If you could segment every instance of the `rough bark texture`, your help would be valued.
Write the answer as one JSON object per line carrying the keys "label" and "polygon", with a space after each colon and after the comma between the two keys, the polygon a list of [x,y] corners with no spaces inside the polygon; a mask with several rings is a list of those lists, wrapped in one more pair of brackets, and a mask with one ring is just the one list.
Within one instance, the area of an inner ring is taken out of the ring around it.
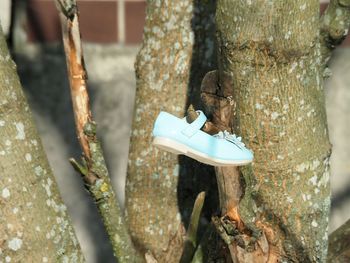
{"label": "rough bark texture", "polygon": [[330,151],[324,102],[321,51],[319,41],[319,0],[309,1],[300,0],[276,1],[237,1],[219,0],[217,8],[217,25],[219,48],[219,66],[220,74],[230,74],[233,81],[233,98],[236,103],[233,125],[234,131],[243,136],[249,147],[254,150],[255,158],[253,165],[242,170],[246,186],[239,211],[245,223],[254,223],[263,229],[268,226],[274,231],[267,236],[269,244],[278,249],[273,253],[279,255],[280,261],[295,262],[322,262],[326,260],[327,250],[327,230],[330,201],[329,178],[329,159]]}
{"label": "rough bark texture", "polygon": [[350,262],[350,219],[331,234],[329,238],[328,258],[327,262],[338,263],[346,262]]}
{"label": "rough bark texture", "polygon": [[212,182],[214,178],[212,168],[197,163],[156,149],[151,144],[151,133],[154,121],[159,112],[163,110],[182,118],[189,103],[193,103],[198,109],[199,101],[200,82],[204,74],[214,66],[213,60],[215,53],[213,29],[215,1],[201,1],[178,0],[174,1],[148,1],[146,23],[144,34],[144,43],[137,57],[136,68],[137,85],[135,110],[131,138],[126,190],[126,206],[129,228],[134,240],[141,250],[151,250],[161,263],[167,260],[178,262],[184,240],[184,227],[190,215],[196,195],[202,190],[209,191],[211,186],[216,189]]}
{"label": "rough bark texture", "polygon": [[83,262],[84,258],[68,217],[65,205],[63,204],[36,129],[27,102],[21,89],[21,85],[16,71],[16,67],[9,54],[1,29],[0,30],[0,173],[1,177],[0,184],[0,261],[7,262],[23,262],[27,261],[36,262]]}

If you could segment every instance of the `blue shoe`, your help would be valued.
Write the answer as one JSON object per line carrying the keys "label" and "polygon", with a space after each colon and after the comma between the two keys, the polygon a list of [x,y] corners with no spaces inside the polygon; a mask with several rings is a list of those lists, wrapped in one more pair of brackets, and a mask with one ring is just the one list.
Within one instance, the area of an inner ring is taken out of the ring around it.
{"label": "blue shoe", "polygon": [[207,119],[202,111],[197,111],[199,115],[196,120],[189,124],[186,120],[186,118],[181,119],[166,112],[160,112],[155,122],[153,130],[153,145],[170,152],[177,154],[183,154],[203,163],[215,166],[239,166],[251,163],[253,159],[253,153],[241,142],[241,138],[224,131],[212,136],[200,130],[205,123]]}

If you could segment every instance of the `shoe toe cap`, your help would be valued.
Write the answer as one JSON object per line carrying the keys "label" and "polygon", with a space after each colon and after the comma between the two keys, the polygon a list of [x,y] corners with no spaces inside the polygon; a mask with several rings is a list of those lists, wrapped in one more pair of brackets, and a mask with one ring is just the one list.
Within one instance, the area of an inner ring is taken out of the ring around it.
{"label": "shoe toe cap", "polygon": [[223,141],[224,147],[219,147],[222,149],[216,153],[221,157],[219,158],[230,160],[246,160],[250,161],[253,160],[254,157],[252,151],[243,146],[238,146],[235,144],[231,142],[225,141],[224,143]]}
{"label": "shoe toe cap", "polygon": [[243,150],[243,153],[244,159],[251,160],[253,160],[254,156],[252,151],[246,148]]}

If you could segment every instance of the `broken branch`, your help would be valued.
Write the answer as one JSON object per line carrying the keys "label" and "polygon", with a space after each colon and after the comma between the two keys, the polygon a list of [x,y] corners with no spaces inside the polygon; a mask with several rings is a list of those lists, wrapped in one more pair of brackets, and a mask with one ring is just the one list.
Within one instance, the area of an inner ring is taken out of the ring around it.
{"label": "broken branch", "polygon": [[56,0],[57,7],[60,13],[63,36],[63,40],[66,57],[73,109],[75,118],[76,130],[79,142],[83,152],[83,164],[79,164],[73,159],[70,160],[73,166],[82,176],[86,184],[87,189],[94,200],[100,213],[115,255],[119,262],[140,262],[144,261],[138,254],[134,247],[123,217],[122,211],[116,199],[112,186],[101,147],[96,135],[96,126],[91,114],[87,89],[87,76],[84,61],[79,27],[77,6],[75,0]]}

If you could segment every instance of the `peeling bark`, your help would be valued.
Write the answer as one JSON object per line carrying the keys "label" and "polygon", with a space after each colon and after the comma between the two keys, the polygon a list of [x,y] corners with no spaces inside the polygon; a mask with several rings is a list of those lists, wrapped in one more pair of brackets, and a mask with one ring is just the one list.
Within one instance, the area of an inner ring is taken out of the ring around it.
{"label": "peeling bark", "polygon": [[[89,96],[87,90],[87,74],[85,69],[82,46],[81,44],[77,5],[72,1],[71,6],[64,6],[64,4],[57,0],[60,6],[59,10],[62,25],[63,39],[67,63],[68,74],[70,85],[70,87],[75,119],[77,135],[84,154],[87,158],[91,158],[91,154],[88,143],[88,139],[84,132],[84,126],[92,120],[89,102]],[[69,15],[67,10],[70,10]]]}
{"label": "peeling bark", "polygon": [[115,255],[119,262],[141,262],[145,259],[139,255],[134,247],[125,222],[123,212],[116,198],[111,182],[101,146],[96,134],[96,124],[93,120],[91,113],[89,102],[89,95],[87,89],[87,75],[85,67],[81,41],[77,6],[75,0],[57,0],[56,3],[60,14],[63,36],[63,40],[66,56],[71,95],[72,99],[77,135],[83,154],[82,159],[84,163],[80,164],[73,159],[70,160],[73,166],[81,175],[86,183],[86,187],[95,202],[105,227]]}
{"label": "peeling bark", "polygon": [[33,262],[85,262],[82,253],[63,202],[58,191],[58,187],[56,183],[46,157],[30,111],[26,100],[16,71],[16,67],[9,54],[3,34],[0,28],[0,173],[1,177],[0,184],[0,261],[7,262],[23,262],[29,259]]}

